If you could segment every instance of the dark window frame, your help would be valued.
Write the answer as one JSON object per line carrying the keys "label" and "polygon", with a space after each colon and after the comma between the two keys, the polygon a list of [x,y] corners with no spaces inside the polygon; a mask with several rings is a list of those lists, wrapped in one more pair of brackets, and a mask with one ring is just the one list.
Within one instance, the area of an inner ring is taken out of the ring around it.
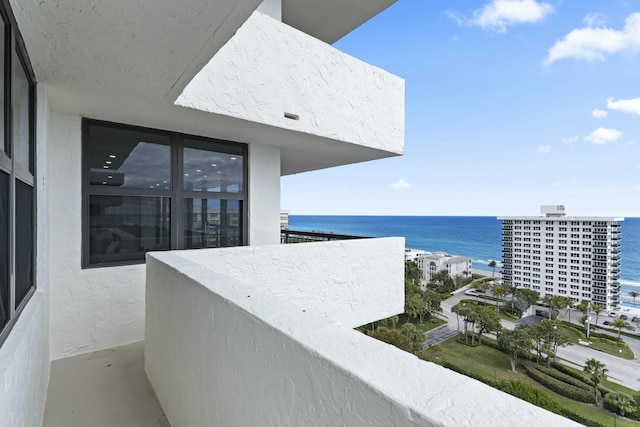
{"label": "dark window frame", "polygon": [[[4,76],[4,126],[2,130],[5,141],[4,147],[0,147],[0,173],[7,174],[9,183],[8,206],[7,253],[2,253],[6,247],[0,247],[0,253],[8,262],[8,278],[0,278],[0,285],[8,289],[8,318],[5,323],[0,323],[0,348],[5,341],[28,303],[36,291],[37,285],[36,267],[37,251],[37,160],[35,155],[36,137],[37,83],[29,57],[8,0],[1,0],[0,5],[0,17],[4,25],[3,68]],[[31,212],[31,243],[24,246],[24,241],[20,241],[22,247],[27,247],[31,256],[29,269],[25,270],[29,279],[23,289],[23,298],[16,302],[16,242],[20,237],[20,230],[16,230],[16,186],[17,182],[31,188],[32,205]],[[29,92],[27,99],[29,106],[27,110],[28,117],[27,132],[28,155],[27,164],[23,166],[16,161],[15,153],[13,127],[14,116],[13,111],[15,75],[17,66],[20,66],[26,78]]]}
{"label": "dark window frame", "polygon": [[[188,198],[216,200],[238,200],[241,208],[240,218],[242,223],[240,227],[241,239],[240,245],[248,245],[248,145],[243,143],[145,127],[111,122],[84,117],[82,121],[82,254],[81,266],[83,269],[112,267],[127,265],[144,264],[145,260],[128,260],[104,262],[91,262],[90,243],[90,197],[101,195],[143,197],[167,197],[170,201],[170,250],[184,249],[183,240],[183,199]],[[156,189],[102,186],[90,184],[89,129],[92,125],[137,131],[170,137],[170,147],[171,189]],[[240,149],[243,161],[242,166],[242,191],[236,192],[217,192],[189,191],[183,189],[183,141],[186,139],[205,141],[236,149]]]}

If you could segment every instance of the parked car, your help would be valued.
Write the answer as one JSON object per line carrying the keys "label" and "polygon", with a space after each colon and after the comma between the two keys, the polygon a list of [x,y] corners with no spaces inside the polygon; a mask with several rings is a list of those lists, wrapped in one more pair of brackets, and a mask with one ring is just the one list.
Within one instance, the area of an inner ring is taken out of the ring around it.
{"label": "parked car", "polygon": [[608,316],[613,318],[617,317],[617,313],[613,312],[612,312],[608,314]]}
{"label": "parked car", "polygon": [[620,319],[621,318],[626,321],[627,319],[628,321],[628,316],[623,314],[624,315],[620,315]]}
{"label": "parked car", "polygon": [[611,323],[611,322],[607,320],[603,322],[603,325],[610,325]]}
{"label": "parked car", "polygon": [[634,316],[631,321],[635,323],[640,322],[640,317],[636,316]]}

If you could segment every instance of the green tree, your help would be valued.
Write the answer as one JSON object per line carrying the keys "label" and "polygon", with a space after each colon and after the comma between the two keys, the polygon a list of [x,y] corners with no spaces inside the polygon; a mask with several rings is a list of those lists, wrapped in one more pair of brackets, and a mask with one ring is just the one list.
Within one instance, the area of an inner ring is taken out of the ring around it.
{"label": "green tree", "polygon": [[427,309],[428,318],[430,318],[436,313],[442,312],[441,304],[442,298],[439,294],[431,290],[427,290],[422,293],[422,297],[425,302]]}
{"label": "green tree", "polygon": [[429,281],[430,288],[439,290],[439,292],[451,292],[455,290],[455,283],[446,270],[440,270],[435,273],[431,278],[430,283]]}
{"label": "green tree", "polygon": [[415,261],[406,261],[405,264],[405,279],[415,282],[413,283],[418,282],[419,283],[421,276],[421,271]]}
{"label": "green tree", "polygon": [[400,328],[400,332],[405,336],[412,342],[413,348],[413,353],[423,348],[425,340],[425,333],[421,332],[414,324],[410,323],[404,323]]}
{"label": "green tree", "polygon": [[413,294],[421,292],[420,286],[415,284],[411,280],[407,279],[405,279],[405,303]]}
{"label": "green tree", "polygon": [[489,307],[483,306],[485,307],[476,306],[477,318],[476,325],[478,329],[478,344],[481,345],[481,341],[483,333],[497,332],[501,330],[502,328],[499,315],[494,310]]}
{"label": "green tree", "polygon": [[[480,281],[475,284],[475,289],[485,292],[490,289],[491,285],[491,283],[487,281],[483,280]],[[476,292],[476,301],[478,301],[478,295]]]}
{"label": "green tree", "polygon": [[611,393],[610,392],[611,396],[607,395],[607,396],[617,408],[617,412],[623,417],[627,414],[632,414],[636,412],[638,408],[636,401],[628,395],[619,393]]}
{"label": "green tree", "polygon": [[379,340],[395,346],[405,351],[409,352],[413,352],[414,345],[412,341],[405,335],[398,330],[391,330],[383,326],[378,326],[375,330],[371,331],[367,331],[367,334],[372,337]]}
{"label": "green tree", "polygon": [[529,305],[533,305],[537,303],[540,299],[540,295],[538,291],[533,290],[529,289],[520,289],[519,292],[519,298],[521,298],[526,301]]}
{"label": "green tree", "polygon": [[428,312],[427,306],[422,296],[422,292],[412,295],[405,303],[405,312],[410,316],[419,319],[419,322],[422,326],[424,317]]}
{"label": "green tree", "polygon": [[511,369],[515,374],[516,370],[517,357],[521,356],[526,356],[531,351],[532,345],[532,341],[529,332],[529,328],[525,325],[517,325],[514,330],[503,329],[497,334],[499,348],[505,352],[508,356],[511,364]]}
{"label": "green tree", "polygon": [[459,303],[452,308],[452,312],[456,313],[456,314],[463,318],[463,328],[465,339],[465,344],[468,344],[468,340],[469,318],[471,317],[474,310],[472,304]]}
{"label": "green tree", "polygon": [[595,304],[593,304],[591,309],[596,315],[596,324],[597,324],[599,316],[600,313],[604,310],[602,306]]}
{"label": "green tree", "polygon": [[535,332],[532,334],[539,342],[536,347],[536,351],[539,353],[541,352],[546,354],[546,366],[550,368],[551,358],[555,358],[558,347],[565,347],[571,344],[570,340],[562,330],[560,322],[553,320],[545,319],[532,328]]}
{"label": "green tree", "polygon": [[629,291],[629,295],[633,298],[633,302],[635,305],[636,299],[639,295],[640,297],[640,294],[639,293],[635,291],[631,291],[630,293]]}
{"label": "green tree", "polygon": [[391,329],[395,329],[399,321],[399,316],[395,315],[383,320],[385,323],[387,328]]}
{"label": "green tree", "polygon": [[506,295],[507,291],[507,290],[504,286],[499,284],[496,284],[491,287],[492,294],[496,299],[497,297],[496,306],[496,311],[499,311],[500,301]]}
{"label": "green tree", "polygon": [[584,298],[576,307],[576,309],[582,312],[584,316],[587,316],[589,311],[590,303],[588,300],[584,300]]}
{"label": "green tree", "polygon": [[516,297],[518,297],[520,289],[516,286],[512,284],[504,284],[503,287],[504,285],[506,291],[506,295],[511,295],[511,311],[512,315],[514,315],[515,301]]}
{"label": "green tree", "polygon": [[611,326],[617,329],[618,329],[618,341],[620,341],[621,334],[621,330],[624,329],[632,329],[632,326],[622,318],[618,317],[611,323]]}
{"label": "green tree", "polygon": [[495,260],[491,260],[488,264],[488,266],[492,268],[492,279],[495,275],[495,269],[497,266],[497,262]]}
{"label": "green tree", "polygon": [[594,385],[594,402],[597,406],[598,402],[597,396],[598,388],[598,384],[607,378],[606,374],[608,371],[603,363],[593,358],[591,358],[585,362],[585,365],[583,371],[589,375],[590,375],[590,378]]}

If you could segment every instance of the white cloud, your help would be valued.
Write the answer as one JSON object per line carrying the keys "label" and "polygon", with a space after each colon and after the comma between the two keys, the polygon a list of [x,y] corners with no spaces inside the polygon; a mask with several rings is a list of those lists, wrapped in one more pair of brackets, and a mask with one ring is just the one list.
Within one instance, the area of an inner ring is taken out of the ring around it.
{"label": "white cloud", "polygon": [[471,18],[462,18],[451,12],[448,13],[449,17],[459,24],[465,24],[493,30],[502,33],[506,32],[508,26],[525,23],[533,23],[538,22],[543,19],[549,14],[553,12],[553,8],[550,4],[533,0],[492,0],[490,3],[486,4],[480,9],[475,10]]}
{"label": "white cloud", "polygon": [[606,24],[607,20],[605,16],[603,14],[599,13],[589,13],[583,20],[583,21],[588,27],[599,26],[603,26]]}
{"label": "white cloud", "polygon": [[562,39],[558,41],[549,49],[548,54],[544,62],[549,65],[558,60],[568,58],[582,59],[587,61],[604,60],[606,54],[625,52],[631,52],[635,53],[640,47],[640,11],[630,15],[626,18],[624,28],[620,31],[609,28],[601,27],[587,27],[573,30]]}
{"label": "white cloud", "polygon": [[577,136],[574,136],[570,137],[563,138],[560,140],[564,143],[574,143],[578,141],[579,137]]}
{"label": "white cloud", "polygon": [[621,137],[624,134],[620,131],[615,129],[611,129],[605,128],[600,127],[592,132],[588,135],[583,138],[588,141],[594,144],[603,144],[614,141]]}
{"label": "white cloud", "polygon": [[392,188],[392,189],[397,191],[407,189],[411,187],[411,185],[403,179],[399,179],[399,180],[389,186]]}
{"label": "white cloud", "polygon": [[607,108],[614,110],[618,110],[635,114],[640,115],[640,98],[635,98],[631,99],[614,101],[613,98],[607,98]]}
{"label": "white cloud", "polygon": [[547,145],[542,145],[544,146],[539,146],[537,149],[538,153],[542,154],[546,154],[550,152],[551,150],[551,146]]}
{"label": "white cloud", "polygon": [[592,112],[592,116],[596,118],[603,118],[607,117],[608,113],[607,111],[595,108]]}

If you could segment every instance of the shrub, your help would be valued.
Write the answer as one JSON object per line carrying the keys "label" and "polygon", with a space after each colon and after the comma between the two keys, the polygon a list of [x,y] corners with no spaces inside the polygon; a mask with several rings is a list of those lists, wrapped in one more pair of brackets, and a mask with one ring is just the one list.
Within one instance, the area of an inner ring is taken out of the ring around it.
{"label": "shrub", "polygon": [[593,403],[594,397],[592,392],[556,379],[542,371],[539,366],[528,362],[523,364],[526,373],[533,379],[551,390],[574,400],[587,403]]}
{"label": "shrub", "polygon": [[561,414],[572,420],[584,425],[588,427],[608,427],[608,426],[593,420],[587,418],[580,414],[576,412],[570,411],[572,410],[563,409]]}
{"label": "shrub", "polygon": [[586,390],[590,392],[593,390],[593,385],[586,383],[579,379],[573,377],[553,368],[546,368],[548,367],[537,365],[536,369],[558,380],[582,389]]}
{"label": "shrub", "polygon": [[560,413],[561,408],[558,403],[553,400],[547,393],[531,385],[517,381],[500,381],[497,385],[498,389],[504,392],[519,398],[547,410],[557,413]]}

